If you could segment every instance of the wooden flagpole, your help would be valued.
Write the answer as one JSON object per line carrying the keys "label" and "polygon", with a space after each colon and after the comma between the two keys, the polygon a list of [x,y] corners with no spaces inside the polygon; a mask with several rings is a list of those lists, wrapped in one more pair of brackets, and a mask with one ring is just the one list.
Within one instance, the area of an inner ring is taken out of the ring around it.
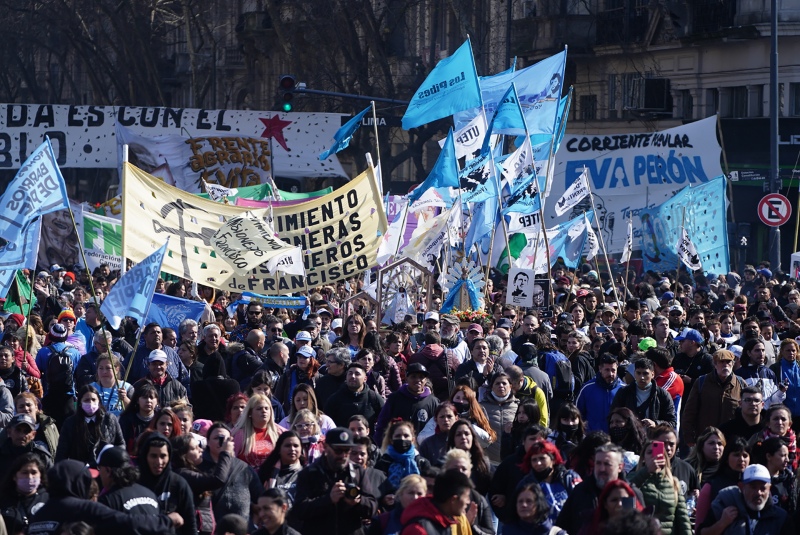
{"label": "wooden flagpole", "polygon": [[[618,310],[622,312],[622,307],[614,280],[603,237],[602,230],[598,224],[598,231],[599,239],[606,262],[612,287],[616,301],[618,305]],[[587,189],[588,189],[593,212],[595,209],[595,204],[592,189],[587,174],[586,181]],[[596,211],[595,213],[595,219],[597,216]],[[584,172],[586,169],[584,166]]]}

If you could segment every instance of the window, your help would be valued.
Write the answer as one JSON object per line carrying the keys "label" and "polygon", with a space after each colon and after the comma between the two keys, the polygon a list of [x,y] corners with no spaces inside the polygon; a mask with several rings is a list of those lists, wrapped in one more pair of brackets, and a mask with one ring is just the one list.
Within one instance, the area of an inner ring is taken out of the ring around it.
{"label": "window", "polygon": [[720,114],[722,117],[741,118],[748,117],[748,92],[746,86],[735,86],[721,89],[720,96]]}
{"label": "window", "polygon": [[693,97],[690,90],[681,90],[680,92],[681,102],[680,117],[687,120],[692,119],[694,114],[693,105]]}
{"label": "window", "polygon": [[790,83],[789,86],[789,116],[800,116],[800,83]]}
{"label": "window", "polygon": [[748,97],[749,97],[748,114],[749,117],[764,117],[763,100],[763,93],[764,85],[749,86]]}
{"label": "window", "polygon": [[609,119],[616,119],[618,115],[617,108],[617,78],[615,74],[609,75],[608,94],[608,103]]}
{"label": "window", "polygon": [[580,109],[581,119],[584,121],[597,120],[597,95],[585,95],[580,97]]}
{"label": "window", "polygon": [[705,117],[708,117],[716,114],[719,108],[719,90],[715,88],[706,90],[705,99],[706,106]]}

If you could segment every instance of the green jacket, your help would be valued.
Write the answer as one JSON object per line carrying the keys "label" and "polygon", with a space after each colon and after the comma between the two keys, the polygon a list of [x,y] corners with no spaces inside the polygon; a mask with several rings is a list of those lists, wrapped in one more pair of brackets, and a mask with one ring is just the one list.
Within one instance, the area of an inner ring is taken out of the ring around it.
{"label": "green jacket", "polygon": [[644,498],[644,505],[654,508],[654,515],[660,522],[663,535],[692,535],[693,531],[683,496],[675,492],[674,487],[665,472],[650,473],[644,465],[629,475],[629,481],[640,489]]}

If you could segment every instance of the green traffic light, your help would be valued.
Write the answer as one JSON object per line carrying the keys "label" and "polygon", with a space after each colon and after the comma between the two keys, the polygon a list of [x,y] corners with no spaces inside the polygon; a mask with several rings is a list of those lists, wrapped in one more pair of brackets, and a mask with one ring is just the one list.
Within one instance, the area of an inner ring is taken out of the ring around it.
{"label": "green traffic light", "polygon": [[293,108],[292,104],[288,102],[286,102],[282,104],[282,110],[285,112],[291,112]]}

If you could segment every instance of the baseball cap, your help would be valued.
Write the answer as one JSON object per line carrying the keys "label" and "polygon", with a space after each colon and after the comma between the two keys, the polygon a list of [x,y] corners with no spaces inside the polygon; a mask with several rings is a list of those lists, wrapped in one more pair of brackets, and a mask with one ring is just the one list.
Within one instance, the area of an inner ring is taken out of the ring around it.
{"label": "baseball cap", "polygon": [[639,342],[638,347],[640,351],[646,351],[649,349],[657,346],[656,342],[653,338],[649,337],[644,337]]}
{"label": "baseball cap", "polygon": [[67,271],[59,265],[57,264],[52,264],[50,268],[50,272],[61,271]]}
{"label": "baseball cap", "polygon": [[611,305],[607,304],[600,307],[598,308],[602,315],[602,313],[610,312],[611,313],[616,313],[615,309],[611,306]]}
{"label": "baseball cap", "polygon": [[50,276],[50,274],[46,271],[41,271],[37,274],[37,278],[49,278]]}
{"label": "baseball cap", "polygon": [[503,318],[498,321],[496,326],[497,328],[512,329],[513,327],[513,323],[510,319],[506,318]]}
{"label": "baseball cap", "polygon": [[297,341],[307,341],[311,342],[312,338],[309,332],[304,330],[300,330],[302,331],[298,331],[295,337],[296,342]]}
{"label": "baseball cap", "polygon": [[324,314],[332,317],[333,315],[331,311],[327,308],[323,307],[319,307],[316,312],[319,316]]}
{"label": "baseball cap", "polygon": [[728,361],[735,361],[736,359],[734,353],[730,351],[725,349],[717,350],[713,355],[713,359],[715,362]]}
{"label": "baseball cap", "polygon": [[57,318],[59,322],[64,318],[69,318],[73,320],[77,319],[74,313],[71,309],[64,309],[59,313],[58,318]]}
{"label": "baseball cap", "polygon": [[483,330],[482,326],[476,323],[471,323],[473,324],[470,324],[467,331],[476,331],[480,334],[482,335],[483,334]]}
{"label": "baseball cap", "polygon": [[167,362],[168,360],[167,354],[164,351],[156,349],[151,352],[148,357],[148,362],[152,362],[156,361]]}
{"label": "baseball cap", "polygon": [[675,339],[676,341],[689,340],[701,344],[704,342],[704,338],[697,330],[689,328],[685,328]]}
{"label": "baseball cap", "polygon": [[754,266],[750,265],[746,265],[744,271],[745,273],[750,272],[755,274],[757,272]]}
{"label": "baseball cap", "polygon": [[456,316],[448,314],[445,314],[441,316],[441,321],[444,322],[455,325],[459,325],[460,321]]}
{"label": "baseball cap", "polygon": [[67,331],[65,326],[58,323],[54,323],[49,332],[50,336],[58,339],[62,339],[67,337]]}
{"label": "baseball cap", "polygon": [[747,309],[746,305],[741,303],[739,304],[735,304],[734,307],[734,311],[746,311]]}
{"label": "baseball cap", "polygon": [[588,296],[591,293],[590,290],[583,288],[582,288],[577,291],[576,296],[579,298]]}
{"label": "baseball cap", "polygon": [[661,300],[664,301],[670,301],[674,299],[675,297],[674,292],[670,291],[669,291],[662,293]]}
{"label": "baseball cap", "polygon": [[192,432],[200,435],[206,437],[208,431],[213,424],[212,420],[204,419],[198,419],[193,421],[192,428]]}
{"label": "baseball cap", "polygon": [[343,324],[343,323],[341,318],[335,318],[334,320],[333,318],[331,325],[331,329],[333,329],[342,328]]}
{"label": "baseball cap", "polygon": [[563,277],[558,277],[555,282],[557,283],[555,284],[570,285],[570,280],[565,276],[561,276]]}
{"label": "baseball cap", "polygon": [[440,321],[440,318],[438,312],[432,311],[428,312],[424,315],[424,321],[432,320],[438,322]]}
{"label": "baseball cap", "polygon": [[10,429],[19,425],[24,424],[28,425],[32,430],[38,429],[38,425],[34,419],[30,415],[26,414],[18,414],[11,418],[6,427]]}
{"label": "baseball cap", "polygon": [[297,349],[296,355],[303,356],[308,358],[312,358],[316,357],[316,353],[309,345],[305,345]]}
{"label": "baseball cap", "polygon": [[683,313],[684,311],[683,307],[681,305],[675,304],[676,305],[672,305],[669,309],[669,312],[677,311],[678,312]]}
{"label": "baseball cap", "polygon": [[768,470],[765,466],[758,464],[754,464],[748,466],[744,471],[742,477],[742,483],[748,483],[757,481],[767,483],[771,483],[771,476]]}
{"label": "baseball cap", "polygon": [[758,269],[757,273],[768,279],[772,278],[773,274],[770,269],[765,268],[763,268],[759,270]]}
{"label": "baseball cap", "polygon": [[325,443],[332,447],[351,447],[355,445],[352,434],[347,428],[337,427],[328,431],[325,436]]}
{"label": "baseball cap", "polygon": [[116,447],[110,444],[108,444],[101,449],[96,458],[96,463],[98,467],[103,466],[110,468],[120,468],[129,465],[131,462],[128,454],[123,447]]}
{"label": "baseball cap", "polygon": [[431,376],[427,369],[423,364],[419,363],[413,363],[408,365],[406,372],[407,377],[415,373],[422,374],[426,376],[426,377]]}

